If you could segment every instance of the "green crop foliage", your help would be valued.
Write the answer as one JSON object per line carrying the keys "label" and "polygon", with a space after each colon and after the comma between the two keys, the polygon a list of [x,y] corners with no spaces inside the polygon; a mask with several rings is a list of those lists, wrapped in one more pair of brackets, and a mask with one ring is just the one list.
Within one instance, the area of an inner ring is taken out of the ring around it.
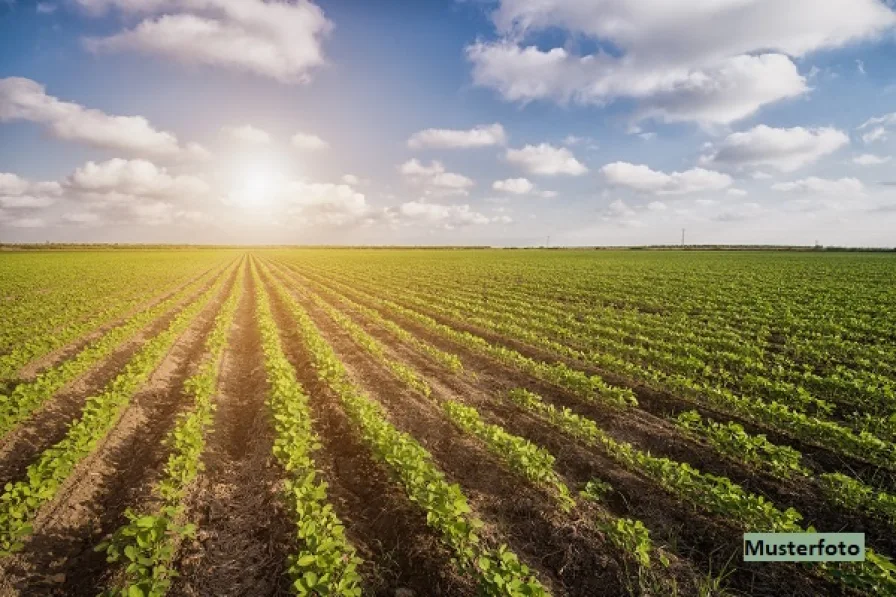
{"label": "green crop foliage", "polygon": [[[799,525],[802,515],[794,509],[780,510],[764,497],[748,493],[727,478],[700,472],[688,464],[650,455],[627,443],[614,440],[592,421],[565,408],[561,409],[543,401],[538,395],[524,389],[515,389],[509,392],[509,398],[520,406],[541,417],[562,431],[590,445],[601,448],[612,458],[629,470],[651,479],[668,492],[681,498],[740,527],[747,532],[813,532],[812,527],[805,529]],[[888,558],[869,550],[871,554],[863,563],[822,564],[817,568],[829,577],[856,588],[887,594],[896,592],[896,568]]]}
{"label": "green crop foliage", "polygon": [[433,461],[431,455],[412,437],[396,429],[388,420],[381,406],[361,393],[350,380],[344,366],[304,310],[275,279],[269,278],[278,294],[288,305],[313,361],[317,375],[339,398],[355,430],[370,448],[373,455],[390,469],[402,485],[409,499],[425,510],[427,524],[438,531],[461,569],[476,576],[484,594],[510,597],[541,596],[549,594],[517,556],[502,545],[495,547],[485,546],[479,531],[484,524],[475,516],[459,486],[449,483]]}
{"label": "green crop foliage", "polygon": [[31,523],[40,506],[53,498],[62,484],[86,456],[90,454],[115,423],[135,393],[160,363],[179,337],[226,281],[223,277],[179,313],[166,329],[145,343],[120,374],[108,384],[102,393],[87,400],[80,418],[72,423],[64,439],[44,451],[36,461],[27,468],[27,479],[6,485],[0,499],[0,555],[5,555],[22,549],[24,540],[32,531]]}
{"label": "green crop foliage", "polygon": [[295,517],[298,551],[289,557],[287,571],[291,578],[293,592],[298,595],[357,597],[361,595],[361,577],[357,570],[362,561],[346,537],[343,525],[327,500],[327,483],[319,479],[312,456],[314,451],[320,448],[320,442],[312,427],[311,413],[306,394],[296,379],[296,373],[283,351],[270,305],[269,297],[254,266],[253,275],[256,282],[256,312],[261,335],[269,386],[268,405],[273,416],[275,435],[273,453],[288,474],[284,489],[288,509]]}
{"label": "green crop foliage", "polygon": [[704,420],[697,411],[688,411],[680,414],[676,421],[678,427],[695,436],[703,437],[721,453],[761,470],[767,471],[773,475],[783,478],[790,478],[795,475],[807,475],[811,472],[801,464],[802,455],[796,450],[787,446],[775,445],[768,441],[765,435],[752,435],[747,433],[742,426],[734,422],[722,423],[710,420]]}
{"label": "green crop foliage", "polygon": [[181,415],[165,441],[171,449],[162,478],[153,489],[160,503],[152,512],[142,513],[127,511],[128,523],[122,526],[95,548],[106,553],[108,563],[123,563],[124,569],[120,579],[105,591],[105,595],[130,597],[134,595],[160,597],[166,594],[176,573],[171,564],[182,538],[195,536],[195,525],[182,522],[185,507],[183,500],[190,486],[202,468],[201,457],[205,444],[205,436],[212,423],[214,408],[213,398],[216,390],[220,366],[227,344],[228,335],[240,297],[240,268],[235,284],[216,317],[212,330],[205,342],[206,355],[197,372],[184,382],[185,393],[192,398],[193,409]]}

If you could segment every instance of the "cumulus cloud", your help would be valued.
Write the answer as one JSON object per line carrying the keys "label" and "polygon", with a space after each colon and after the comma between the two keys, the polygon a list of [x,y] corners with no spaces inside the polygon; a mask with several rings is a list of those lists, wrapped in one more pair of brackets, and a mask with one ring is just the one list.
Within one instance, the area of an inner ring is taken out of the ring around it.
{"label": "cumulus cloud", "polygon": [[297,149],[302,150],[315,151],[325,149],[329,147],[329,144],[319,136],[312,134],[297,132],[292,136],[290,141],[292,146]]}
{"label": "cumulus cloud", "polygon": [[290,213],[295,216],[299,216],[304,223],[317,225],[346,226],[359,223],[366,218],[371,217],[371,209],[364,194],[347,184],[300,181],[292,181],[287,184],[284,190],[284,196],[290,205]]}
{"label": "cumulus cloud", "polygon": [[514,178],[512,179],[498,180],[493,183],[492,188],[495,190],[506,192],[519,195],[527,194],[531,192],[535,189],[535,186],[532,182],[525,178]]}
{"label": "cumulus cloud", "polygon": [[887,129],[882,126],[877,126],[870,130],[866,133],[862,134],[862,139],[864,143],[868,144],[877,141],[885,141],[888,137],[887,133]]}
{"label": "cumulus cloud", "polygon": [[55,203],[62,192],[62,187],[56,182],[32,182],[12,173],[0,173],[0,208],[10,212],[15,211],[19,213],[46,207]]}
{"label": "cumulus cloud", "polygon": [[433,160],[429,165],[425,165],[416,159],[411,159],[400,166],[399,171],[413,183],[424,186],[427,193],[434,194],[468,194],[468,189],[476,184],[470,178],[456,173],[447,172],[441,162]]}
{"label": "cumulus cloud", "polygon": [[752,202],[748,202],[715,214],[711,219],[721,222],[738,222],[755,218],[761,215],[767,211],[763,206],[758,203]]}
{"label": "cumulus cloud", "polygon": [[65,186],[67,190],[84,194],[93,199],[116,201],[127,201],[142,198],[164,198],[185,200],[209,193],[209,186],[205,181],[194,176],[184,175],[176,176],[169,174],[167,170],[143,159],[128,160],[117,158],[98,163],[91,161],[77,169],[66,179]]}
{"label": "cumulus cloud", "polygon": [[30,79],[18,77],[0,78],[0,122],[23,120],[41,124],[54,136],[61,139],[80,142],[97,148],[121,150],[133,153],[157,156],[174,156],[199,157],[205,150],[196,144],[191,144],[185,149],[180,146],[175,134],[157,130],[142,116],[113,116],[98,110],[86,108],[76,103],[63,101],[46,93],[44,86]]}
{"label": "cumulus cloud", "polygon": [[883,164],[888,162],[891,160],[891,156],[880,156],[873,154],[863,154],[853,158],[853,163],[864,166],[870,166]]}
{"label": "cumulus cloud", "polygon": [[545,142],[538,145],[527,145],[520,149],[508,149],[505,155],[507,161],[522,168],[533,175],[567,175],[578,176],[588,172],[587,167],[576,159],[572,152],[567,148],[563,147],[557,148]]}
{"label": "cumulus cloud", "polygon": [[828,127],[808,129],[802,127],[784,128],[774,128],[764,125],[759,125],[747,131],[734,133],[727,136],[716,151],[701,158],[701,163],[737,167],[769,166],[784,172],[790,172],[812,163],[823,157],[832,153],[849,143],[849,137],[843,132],[837,129]]}
{"label": "cumulus cloud", "polygon": [[332,29],[332,24],[325,16],[321,8],[309,0],[297,0],[290,2],[273,2],[251,0],[75,0],[92,14],[101,15],[110,8],[143,18],[136,26],[107,37],[86,39],[87,46],[94,51],[112,51],[125,50],[157,55],[187,63],[228,68],[272,78],[285,83],[303,83],[309,81],[313,70],[325,63],[322,45],[324,39]]}
{"label": "cumulus cloud", "polygon": [[[623,97],[638,101],[637,118],[655,118],[667,121],[696,121],[708,124],[727,124],[755,113],[762,106],[806,93],[810,89],[791,58],[877,36],[896,24],[894,12],[877,0],[825,0],[820,7],[817,0],[744,0],[736,2],[695,2],[676,5],[650,0],[501,0],[493,18],[499,38],[493,41],[479,41],[466,48],[476,84],[496,89],[505,100],[525,102],[539,100],[601,104]],[[563,47],[541,48],[526,42],[544,31],[559,31],[612,46],[615,51],[578,55]]]}
{"label": "cumulus cloud", "polygon": [[736,196],[740,197],[748,195],[748,193],[746,190],[734,188],[730,188],[732,189],[728,189],[726,193],[731,196]]}
{"label": "cumulus cloud", "polygon": [[644,165],[638,165],[625,162],[616,162],[603,166],[600,170],[601,175],[610,185],[625,187],[641,192],[663,195],[676,195],[706,191],[718,191],[729,187],[733,181],[729,175],[714,171],[701,168],[695,168],[682,172],[674,172],[670,174],[659,171],[655,171]]}
{"label": "cumulus cloud", "polygon": [[427,129],[414,133],[407,141],[408,146],[415,149],[424,148],[476,148],[506,144],[506,134],[502,125],[498,123],[489,125],[480,125],[468,130],[446,129]]}
{"label": "cumulus cloud", "polygon": [[816,177],[808,177],[803,179],[790,182],[779,183],[773,184],[771,188],[776,191],[818,194],[841,195],[852,196],[863,194],[864,190],[863,184],[856,178],[843,178],[835,180]]}
{"label": "cumulus cloud", "polygon": [[270,144],[272,140],[270,134],[263,130],[248,124],[234,126],[225,126],[221,128],[221,133],[230,140],[237,143],[253,145],[266,145]]}
{"label": "cumulus cloud", "polygon": [[[398,209],[399,215],[409,223],[422,224],[448,229],[453,229],[473,225],[481,225],[491,223],[493,219],[472,209],[469,204],[455,205],[450,205],[420,201],[412,201],[401,204]],[[493,221],[503,221],[504,216],[499,216]]]}

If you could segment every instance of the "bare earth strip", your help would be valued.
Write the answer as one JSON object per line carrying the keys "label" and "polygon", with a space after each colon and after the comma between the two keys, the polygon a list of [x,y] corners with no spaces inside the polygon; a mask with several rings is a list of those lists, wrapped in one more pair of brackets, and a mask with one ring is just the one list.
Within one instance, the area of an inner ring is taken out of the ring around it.
{"label": "bare earth strip", "polygon": [[265,401],[267,389],[260,335],[254,319],[254,283],[246,270],[245,288],[224,357],[216,402],[217,406],[212,432],[208,437],[204,461],[206,470],[199,476],[187,516],[199,526],[198,539],[183,548],[178,568],[181,576],[176,580],[169,595],[210,596],[266,596],[286,594],[288,579],[283,573],[290,544],[291,530],[289,519],[279,501],[280,470],[271,453],[273,436]]}

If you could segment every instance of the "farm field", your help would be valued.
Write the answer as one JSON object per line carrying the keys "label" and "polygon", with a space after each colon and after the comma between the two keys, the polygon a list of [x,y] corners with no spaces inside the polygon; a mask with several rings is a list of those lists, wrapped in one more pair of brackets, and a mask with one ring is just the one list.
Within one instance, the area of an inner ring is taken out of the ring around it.
{"label": "farm field", "polygon": [[[525,596],[896,595],[896,256],[882,253],[523,250],[271,249],[159,250],[0,252],[0,595],[242,595]],[[864,532],[868,549],[865,562],[797,564],[742,562],[743,532],[803,532]]]}

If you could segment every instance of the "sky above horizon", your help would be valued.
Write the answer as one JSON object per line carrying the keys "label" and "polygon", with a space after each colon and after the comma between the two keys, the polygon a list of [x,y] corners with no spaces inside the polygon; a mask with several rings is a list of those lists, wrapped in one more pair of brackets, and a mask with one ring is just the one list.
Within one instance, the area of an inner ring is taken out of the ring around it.
{"label": "sky above horizon", "polygon": [[377,1],[341,0],[0,0],[0,242],[111,242],[367,244],[588,245],[676,244],[685,228],[687,243],[896,246],[896,14],[893,0],[510,0]]}

